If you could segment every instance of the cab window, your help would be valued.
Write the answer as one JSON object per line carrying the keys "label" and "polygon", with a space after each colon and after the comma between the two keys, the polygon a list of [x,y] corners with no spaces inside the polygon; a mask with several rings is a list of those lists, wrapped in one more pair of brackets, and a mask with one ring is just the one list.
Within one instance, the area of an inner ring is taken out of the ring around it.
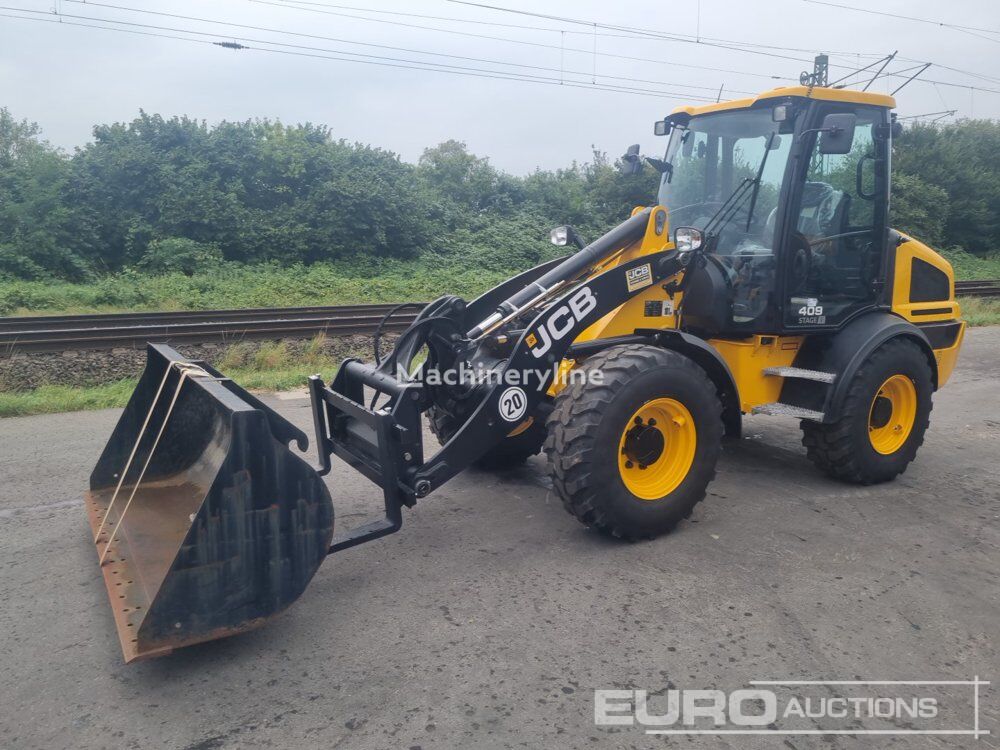
{"label": "cab window", "polygon": [[853,113],[856,117],[850,151],[842,154],[821,153],[821,137],[813,137],[808,163],[786,244],[786,324],[793,326],[828,326],[838,324],[859,309],[875,304],[875,283],[880,273],[884,233],[881,229],[885,210],[884,145],[876,136],[884,117],[883,110],[863,107],[851,108],[828,106],[820,109],[813,125],[818,128],[829,113]]}

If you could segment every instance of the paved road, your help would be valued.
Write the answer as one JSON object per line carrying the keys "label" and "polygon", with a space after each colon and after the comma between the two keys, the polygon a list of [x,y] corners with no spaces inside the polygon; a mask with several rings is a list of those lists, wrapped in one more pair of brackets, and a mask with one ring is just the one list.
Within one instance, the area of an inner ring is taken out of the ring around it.
{"label": "paved road", "polygon": [[[755,679],[998,679],[1000,463],[1000,328],[972,330],[954,381],[936,397],[930,432],[915,465],[892,485],[864,488],[841,485],[819,475],[805,459],[795,422],[765,417],[747,419],[745,440],[727,448],[709,497],[674,534],[651,543],[612,544],[571,520],[549,492],[541,458],[506,476],[467,472],[408,513],[401,533],[328,559],[301,600],[281,617],[256,632],[124,667],[80,499],[90,468],[118,415],[112,411],[0,420],[0,630],[4,652],[0,677],[0,746],[14,748],[166,747],[181,750],[269,746],[282,748],[663,747],[666,741],[632,728],[611,731],[593,726],[594,688],[738,688]],[[971,746],[972,738],[697,738],[672,741],[694,747],[764,748]],[[329,480],[341,523],[378,504],[370,485],[343,469]],[[983,725],[994,732],[975,746],[997,747],[997,684],[982,694]],[[282,412],[305,426],[308,406],[302,400],[272,400]],[[973,693],[955,688],[964,723],[971,727]]]}

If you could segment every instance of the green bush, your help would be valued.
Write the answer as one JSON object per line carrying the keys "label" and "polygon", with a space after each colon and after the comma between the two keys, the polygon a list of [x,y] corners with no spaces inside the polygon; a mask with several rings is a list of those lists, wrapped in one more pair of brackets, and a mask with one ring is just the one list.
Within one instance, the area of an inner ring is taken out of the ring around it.
{"label": "green bush", "polygon": [[174,237],[163,239],[153,240],[135,267],[144,273],[159,274],[178,272],[190,277],[197,272],[204,272],[218,267],[223,259],[221,250],[214,244],[197,242],[186,238]]}

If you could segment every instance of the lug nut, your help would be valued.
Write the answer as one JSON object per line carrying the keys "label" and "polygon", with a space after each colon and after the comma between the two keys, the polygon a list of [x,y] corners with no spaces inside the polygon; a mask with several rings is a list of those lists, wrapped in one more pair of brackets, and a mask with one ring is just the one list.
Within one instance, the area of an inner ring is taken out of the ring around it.
{"label": "lug nut", "polygon": [[625,463],[625,467],[629,469],[633,468],[634,466],[633,462],[631,461],[626,461]]}
{"label": "lug nut", "polygon": [[656,421],[655,418],[650,418],[652,419],[649,419],[647,424],[650,426],[654,426],[656,425]]}

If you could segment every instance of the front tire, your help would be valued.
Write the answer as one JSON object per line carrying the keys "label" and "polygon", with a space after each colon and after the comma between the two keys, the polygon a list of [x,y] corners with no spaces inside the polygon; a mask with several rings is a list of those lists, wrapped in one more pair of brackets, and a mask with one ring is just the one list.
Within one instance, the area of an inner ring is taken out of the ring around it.
{"label": "front tire", "polygon": [[866,485],[889,481],[903,472],[914,458],[924,438],[932,405],[933,382],[928,360],[918,345],[906,339],[893,339],[875,350],[853,376],[838,421],[822,424],[804,420],[800,423],[809,460],[830,476],[845,481]]}
{"label": "front tire", "polygon": [[[581,368],[588,375],[559,392],[549,421],[545,449],[550,463],[553,486],[568,512],[584,524],[609,535],[631,541],[656,537],[670,531],[704,498],[707,485],[714,477],[723,431],[722,406],[714,386],[697,363],[676,352],[650,346],[614,346],[588,358]],[[600,371],[600,381],[590,375]]]}

